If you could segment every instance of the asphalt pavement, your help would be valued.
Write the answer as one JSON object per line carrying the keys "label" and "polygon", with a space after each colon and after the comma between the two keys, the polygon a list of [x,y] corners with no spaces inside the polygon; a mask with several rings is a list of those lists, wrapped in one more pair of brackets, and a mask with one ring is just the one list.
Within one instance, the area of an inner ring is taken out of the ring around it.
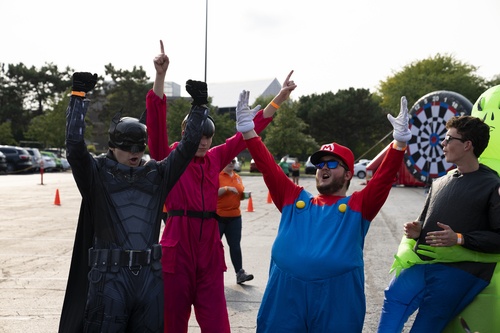
{"label": "asphalt pavement", "polygon": [[[0,175],[0,333],[36,332],[41,333],[52,333],[57,331],[67,278],[81,197],[76,187],[70,171],[57,173],[45,173],[42,180],[40,174],[22,175]],[[242,285],[236,284],[236,277],[230,260],[228,247],[224,238],[227,270],[225,276],[225,288],[232,333],[246,333],[255,332],[257,314],[268,277],[270,250],[277,231],[280,215],[274,204],[268,202],[268,191],[260,174],[242,175],[246,191],[251,191],[252,205],[246,200],[242,201],[243,230],[242,235],[243,267],[256,278]],[[365,263],[367,310],[363,332],[370,333],[376,331],[384,290],[391,278],[388,273],[395,252],[402,236],[402,223],[417,217],[425,199],[425,189],[419,188],[393,187],[386,203],[373,222],[365,242]],[[302,176],[299,183],[312,193],[317,193],[314,178]],[[353,178],[349,192],[364,188],[364,180]],[[193,311],[189,329],[189,333],[200,332]]]}

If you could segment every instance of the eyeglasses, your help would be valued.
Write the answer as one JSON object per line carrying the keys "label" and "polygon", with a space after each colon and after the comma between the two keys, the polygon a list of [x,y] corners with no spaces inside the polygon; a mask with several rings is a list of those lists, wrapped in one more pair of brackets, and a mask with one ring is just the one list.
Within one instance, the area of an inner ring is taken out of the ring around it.
{"label": "eyeglasses", "polygon": [[236,162],[236,160],[233,160],[229,163],[235,164]]}
{"label": "eyeglasses", "polygon": [[454,137],[450,135],[446,135],[444,141],[445,141],[447,145],[448,143],[449,145],[450,141],[455,140],[453,139],[461,141],[462,143],[466,141],[468,141],[462,138],[460,138]]}
{"label": "eyeglasses", "polygon": [[342,164],[338,161],[334,160],[329,160],[331,161],[327,161],[319,162],[319,163],[315,165],[316,169],[321,169],[326,165],[328,169],[336,169],[339,165],[342,167],[347,170],[347,168]]}

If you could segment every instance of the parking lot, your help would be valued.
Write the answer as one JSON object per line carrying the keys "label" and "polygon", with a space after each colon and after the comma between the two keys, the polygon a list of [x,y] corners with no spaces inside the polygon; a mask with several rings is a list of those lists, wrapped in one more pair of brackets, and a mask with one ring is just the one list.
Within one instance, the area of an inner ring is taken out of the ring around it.
{"label": "parking lot", "polygon": [[[47,173],[42,186],[40,174],[0,175],[0,273],[0,333],[34,332],[43,333],[56,333],[65,289],[80,201],[80,197],[70,171],[62,173]],[[255,320],[267,280],[270,250],[277,230],[280,214],[273,204],[267,203],[268,192],[260,174],[247,175],[243,174],[242,178],[247,191],[251,191],[253,212],[248,212],[248,199],[242,202],[243,233],[242,244],[244,268],[256,277],[245,285],[236,284],[227,246],[225,246],[228,270],[225,276],[225,288],[232,333],[246,333],[255,332]],[[383,209],[374,220],[366,240],[365,249],[367,311],[363,333],[376,331],[384,290],[391,277],[388,273],[392,260],[402,235],[402,223],[417,216],[425,198],[425,191],[421,188],[394,187]],[[316,193],[314,177],[300,177],[300,184],[310,191]],[[364,180],[353,178],[349,192],[363,188]],[[189,332],[199,332],[196,321],[191,319]],[[55,191],[59,192],[60,205],[55,205]]]}

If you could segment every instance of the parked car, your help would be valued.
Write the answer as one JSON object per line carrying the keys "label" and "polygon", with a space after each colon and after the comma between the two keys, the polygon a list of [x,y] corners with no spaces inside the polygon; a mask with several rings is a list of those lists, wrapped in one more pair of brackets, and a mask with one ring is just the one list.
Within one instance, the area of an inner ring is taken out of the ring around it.
{"label": "parked car", "polygon": [[371,161],[372,160],[363,159],[358,162],[354,164],[354,175],[361,179],[364,179],[366,176],[366,167]]}
{"label": "parked car", "polygon": [[0,151],[0,173],[6,173],[7,171],[7,159],[4,153]]}
{"label": "parked car", "polygon": [[43,168],[43,159],[41,154],[38,148],[31,148],[27,147],[29,148],[25,148],[31,156],[32,158],[33,167],[33,171],[35,172],[39,171],[42,166]]}
{"label": "parked car", "polygon": [[282,163],[280,162],[286,161],[286,163],[287,163],[290,170],[291,170],[291,166],[295,161],[296,158],[294,157],[290,157],[287,155],[283,157],[282,157],[279,162]]}
{"label": "parked car", "polygon": [[311,156],[309,156],[305,164],[305,174],[316,174],[316,168],[314,164],[312,164],[311,160]]}
{"label": "parked car", "polygon": [[31,156],[25,149],[21,147],[2,145],[0,147],[0,151],[6,156],[7,162],[7,173],[22,172],[31,172],[33,165]]}
{"label": "parked car", "polygon": [[62,170],[65,171],[70,170],[71,168],[71,167],[67,159],[62,157],[60,159],[62,166]]}
{"label": "parked car", "polygon": [[44,156],[48,156],[55,160],[56,166],[50,171],[60,171],[64,170],[64,168],[60,158],[54,153],[50,151],[41,151],[41,154]]}
{"label": "parked car", "polygon": [[[254,172],[260,172],[257,168],[254,159],[251,159],[250,166],[250,167],[249,171],[253,173]],[[286,158],[286,162],[287,162],[289,166],[289,170],[291,170],[291,166],[295,161],[295,157],[283,157],[282,160]]]}
{"label": "parked car", "polygon": [[62,148],[47,148],[43,151],[51,152],[55,154],[57,158],[66,158],[66,149]]}
{"label": "parked car", "polygon": [[239,172],[241,172],[241,164],[237,156],[236,158],[235,156],[234,161],[235,159],[234,167],[234,171]]}
{"label": "parked car", "polygon": [[57,170],[57,165],[55,159],[52,157],[41,153],[42,155],[44,172],[58,171]]}
{"label": "parked car", "polygon": [[249,172],[250,171],[252,173],[257,172],[261,172],[257,169],[254,159],[251,159],[250,166]]}
{"label": "parked car", "polygon": [[285,159],[285,160],[289,167],[290,173],[291,171],[291,166],[294,162],[295,164],[295,160],[298,158],[294,157],[290,157],[288,155]]}

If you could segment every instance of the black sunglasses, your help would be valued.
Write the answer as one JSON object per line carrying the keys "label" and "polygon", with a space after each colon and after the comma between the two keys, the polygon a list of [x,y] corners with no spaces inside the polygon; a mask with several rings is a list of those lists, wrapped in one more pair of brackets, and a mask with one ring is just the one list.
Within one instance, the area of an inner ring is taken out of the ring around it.
{"label": "black sunglasses", "polygon": [[345,169],[347,170],[347,168],[342,164],[338,161],[334,160],[330,160],[330,161],[323,162],[319,162],[319,163],[315,165],[316,169],[321,169],[326,165],[328,169],[336,169],[339,165]]}
{"label": "black sunglasses", "polygon": [[458,140],[462,142],[462,143],[466,141],[468,141],[462,138],[460,138],[454,137],[450,135],[446,135],[444,140],[448,145],[449,143],[449,142],[455,139],[456,140]]}

